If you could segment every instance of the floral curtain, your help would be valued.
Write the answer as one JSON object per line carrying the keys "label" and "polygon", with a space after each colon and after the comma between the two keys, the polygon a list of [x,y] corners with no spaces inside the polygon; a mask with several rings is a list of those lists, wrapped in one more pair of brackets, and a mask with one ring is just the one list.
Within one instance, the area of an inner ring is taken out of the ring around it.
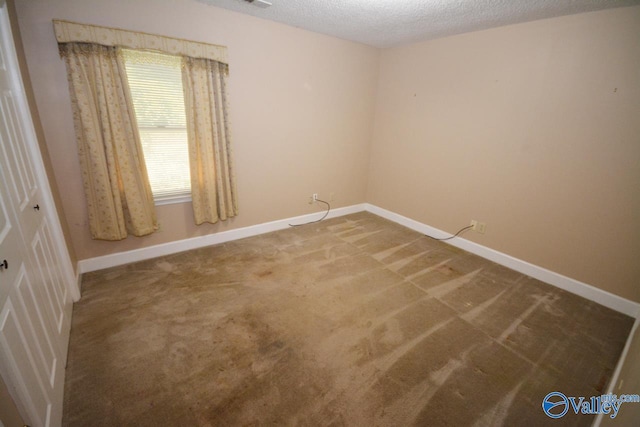
{"label": "floral curtain", "polygon": [[116,47],[87,43],[60,43],[58,47],[67,67],[74,122],[88,211],[90,229],[93,239],[118,240],[126,238],[128,234],[144,236],[158,229],[152,194],[148,179],[135,117],[127,82],[124,65]]}
{"label": "floral curtain", "polygon": [[237,195],[231,145],[231,137],[228,116],[226,81],[228,73],[228,65],[213,60],[188,57],[183,57],[183,88],[185,95],[185,103],[191,174],[191,188],[194,214],[196,224],[207,222],[214,223],[237,215],[238,211]]}

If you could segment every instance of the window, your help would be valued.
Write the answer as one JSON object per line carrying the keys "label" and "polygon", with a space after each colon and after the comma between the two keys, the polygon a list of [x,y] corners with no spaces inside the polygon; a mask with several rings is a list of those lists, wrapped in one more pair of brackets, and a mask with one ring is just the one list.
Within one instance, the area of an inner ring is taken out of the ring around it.
{"label": "window", "polygon": [[[93,239],[120,240],[130,235],[144,236],[158,229],[154,205],[190,200],[196,224],[215,223],[238,215],[238,204],[227,107],[228,64],[226,47],[124,30],[53,20],[60,54],[67,67],[69,87],[90,227]],[[138,159],[132,159],[129,154],[133,150],[143,150]],[[121,86],[126,87],[133,99],[124,98]],[[157,52],[158,48],[167,49],[171,54]]]}
{"label": "window", "polygon": [[152,52],[122,49],[129,86],[132,98],[150,183],[155,201],[166,201],[190,195],[190,176],[188,147],[181,65],[181,57]]}

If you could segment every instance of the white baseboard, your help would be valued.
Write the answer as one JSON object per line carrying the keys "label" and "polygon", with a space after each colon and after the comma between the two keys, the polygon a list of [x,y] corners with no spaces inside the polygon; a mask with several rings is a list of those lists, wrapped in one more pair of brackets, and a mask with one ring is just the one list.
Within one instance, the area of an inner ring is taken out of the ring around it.
{"label": "white baseboard", "polygon": [[[303,223],[317,219],[319,213],[300,216],[192,238],[83,260],[78,262],[78,270],[80,274],[184,251],[258,235],[288,228],[291,223]],[[571,278],[565,276],[459,237],[447,243],[567,291],[573,293],[635,318],[640,312],[640,304]],[[449,236],[446,232],[368,203],[365,203],[331,210],[327,218],[333,218],[363,211],[367,211],[424,234],[439,237]]]}
{"label": "white baseboard", "polygon": [[73,293],[72,295],[72,299],[74,303],[79,301],[81,296],[81,292],[82,274],[80,270],[80,263],[83,261],[79,261],[81,262],[78,262],[78,268],[76,269],[75,278],[74,284],[78,291],[77,293]]}
{"label": "white baseboard", "polygon": [[[291,224],[300,224],[318,219],[323,213],[319,212],[286,219],[269,222],[227,231],[186,239],[108,255],[81,260],[78,264],[78,270],[80,274],[89,272],[172,254],[184,251],[222,243],[284,229],[289,228]],[[359,204],[346,207],[333,209],[329,213],[327,218],[333,218],[366,210],[364,204]]]}
{"label": "white baseboard", "polygon": [[[598,303],[604,306],[633,317],[637,317],[640,312],[640,304],[603,290],[579,281],[500,252],[459,237],[446,243],[477,255],[544,282]],[[439,238],[448,236],[451,234],[371,204],[365,204],[365,210],[424,234]]]}

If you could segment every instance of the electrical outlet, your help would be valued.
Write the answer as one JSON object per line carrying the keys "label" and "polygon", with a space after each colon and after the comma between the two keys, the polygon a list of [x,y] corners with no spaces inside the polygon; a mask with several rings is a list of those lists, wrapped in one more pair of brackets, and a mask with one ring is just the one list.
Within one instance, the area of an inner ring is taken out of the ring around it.
{"label": "electrical outlet", "polygon": [[309,198],[309,204],[312,204],[316,202],[318,198],[318,193],[313,193]]}
{"label": "electrical outlet", "polygon": [[485,234],[486,228],[486,224],[484,223],[478,222],[476,227],[476,231],[481,234]]}
{"label": "electrical outlet", "polygon": [[312,197],[314,202],[318,200],[318,193],[313,193]]}
{"label": "electrical outlet", "polygon": [[471,225],[472,226],[472,230],[473,230],[481,234],[484,234],[486,230],[486,224],[478,221],[476,220],[471,220],[470,226]]}
{"label": "electrical outlet", "polygon": [[335,193],[331,192],[329,196],[329,202],[333,202],[335,199]]}

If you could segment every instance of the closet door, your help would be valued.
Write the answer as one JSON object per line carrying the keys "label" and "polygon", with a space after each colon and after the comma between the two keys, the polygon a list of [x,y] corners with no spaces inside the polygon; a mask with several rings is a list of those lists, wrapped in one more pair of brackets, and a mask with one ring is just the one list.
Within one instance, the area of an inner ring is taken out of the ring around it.
{"label": "closet door", "polygon": [[68,256],[57,238],[51,219],[52,201],[43,173],[31,120],[28,111],[13,45],[6,5],[0,0],[0,146],[0,372],[25,421],[32,426],[56,426],[61,424],[64,374],[69,335],[72,303],[68,271]]}

